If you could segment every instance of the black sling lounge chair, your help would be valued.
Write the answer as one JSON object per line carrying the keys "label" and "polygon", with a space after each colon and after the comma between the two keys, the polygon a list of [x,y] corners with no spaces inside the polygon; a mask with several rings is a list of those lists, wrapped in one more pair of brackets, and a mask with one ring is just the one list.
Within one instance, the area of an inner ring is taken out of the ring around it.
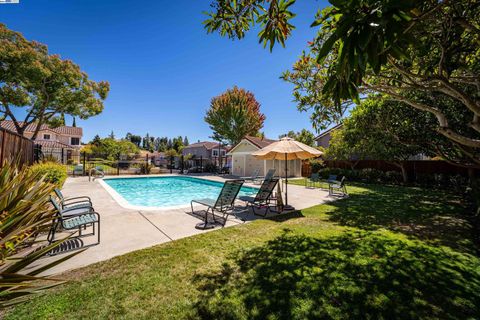
{"label": "black sling lounge chair", "polygon": [[[270,210],[270,203],[272,199],[272,194],[279,180],[278,178],[272,178],[272,179],[264,181],[261,186],[255,197],[247,196],[242,196],[238,198],[247,203],[247,207],[250,205],[252,208],[255,215],[266,216]],[[267,208],[263,215],[257,213],[255,210],[256,206],[260,208],[265,207]]]}
{"label": "black sling lounge chair", "polygon": [[[194,212],[193,207],[193,203],[197,203],[203,205],[207,207],[205,214],[205,221],[196,225],[196,229],[207,229],[214,228],[216,223],[215,218],[215,211],[222,213],[224,220],[223,227],[227,220],[230,211],[233,211],[234,207],[234,203],[237,196],[245,180],[229,180],[225,182],[223,187],[217,199],[213,199],[209,198],[192,200],[191,205],[192,215]],[[208,213],[210,209],[213,217],[213,223],[208,223]]]}

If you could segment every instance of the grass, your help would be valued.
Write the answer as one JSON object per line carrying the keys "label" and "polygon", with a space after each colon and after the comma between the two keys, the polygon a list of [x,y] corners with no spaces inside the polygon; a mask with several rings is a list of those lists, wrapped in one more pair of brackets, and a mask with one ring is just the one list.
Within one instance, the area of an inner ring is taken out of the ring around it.
{"label": "grass", "polygon": [[413,188],[378,186],[357,184],[349,188],[349,198],[314,207],[277,219],[263,220],[175,241],[135,252],[68,273],[69,283],[10,311],[5,315],[5,319],[102,319],[106,318],[143,319],[279,319],[336,318],[430,318],[472,319],[480,317],[480,260],[470,236],[471,228],[461,215],[466,208],[458,195],[443,192]]}

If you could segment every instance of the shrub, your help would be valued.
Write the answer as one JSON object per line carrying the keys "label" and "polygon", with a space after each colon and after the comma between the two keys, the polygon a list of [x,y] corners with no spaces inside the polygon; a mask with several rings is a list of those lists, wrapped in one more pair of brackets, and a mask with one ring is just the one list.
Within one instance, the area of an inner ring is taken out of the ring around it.
{"label": "shrub", "polygon": [[216,172],[217,168],[217,166],[215,164],[211,163],[207,163],[204,167],[204,171],[209,173],[213,173]]}
{"label": "shrub", "polygon": [[141,174],[150,174],[151,171],[153,167],[153,165],[149,163],[142,163],[141,162],[140,167]]}
{"label": "shrub", "polygon": [[318,159],[314,159],[309,161],[311,168],[311,172],[313,173],[317,173],[322,169],[325,167],[323,160]]}
{"label": "shrub", "polygon": [[51,183],[58,187],[62,187],[67,177],[67,172],[65,166],[57,163],[49,162],[44,163],[39,163],[34,165],[30,167],[31,174],[36,174],[40,177],[45,177],[43,181]]}

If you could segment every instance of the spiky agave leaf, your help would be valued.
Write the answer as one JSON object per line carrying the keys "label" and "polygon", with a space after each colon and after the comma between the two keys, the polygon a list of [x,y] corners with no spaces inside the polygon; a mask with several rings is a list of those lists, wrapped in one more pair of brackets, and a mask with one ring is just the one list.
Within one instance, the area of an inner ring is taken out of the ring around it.
{"label": "spiky agave leaf", "polygon": [[[45,182],[39,174],[33,173],[25,167],[21,168],[6,162],[0,170],[0,309],[24,301],[30,297],[63,282],[52,277],[43,277],[38,275],[52,268],[82,251],[78,251],[69,255],[64,256],[36,268],[32,267],[34,263],[68,239],[69,237],[55,243],[42,246],[42,241],[37,240],[37,236],[41,233],[48,231],[54,218],[52,209],[49,203],[49,196],[53,190],[54,186]],[[33,243],[39,246],[36,248],[32,247]]]}

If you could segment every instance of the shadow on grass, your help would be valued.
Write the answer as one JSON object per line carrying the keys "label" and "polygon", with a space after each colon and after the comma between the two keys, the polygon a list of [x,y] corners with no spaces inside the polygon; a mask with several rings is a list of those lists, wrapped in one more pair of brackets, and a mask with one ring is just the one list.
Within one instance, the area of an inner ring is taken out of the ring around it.
{"label": "shadow on grass", "polygon": [[262,246],[242,252],[225,264],[218,273],[207,272],[196,276],[194,280],[200,292],[195,307],[194,318],[211,319],[316,319],[341,318],[345,319],[442,318],[459,319],[474,318],[480,316],[480,261],[472,255],[456,253],[449,249],[427,246],[417,241],[405,241],[370,232],[356,232],[323,239],[285,233]]}
{"label": "shadow on grass", "polygon": [[473,238],[473,228],[467,219],[467,207],[461,197],[452,193],[414,188],[383,186],[365,186],[368,192],[352,194],[348,198],[329,203],[334,207],[333,211],[328,212],[330,220],[345,226],[350,226],[368,230],[373,230],[381,228],[386,228],[420,239],[446,245],[461,251],[474,253]]}

